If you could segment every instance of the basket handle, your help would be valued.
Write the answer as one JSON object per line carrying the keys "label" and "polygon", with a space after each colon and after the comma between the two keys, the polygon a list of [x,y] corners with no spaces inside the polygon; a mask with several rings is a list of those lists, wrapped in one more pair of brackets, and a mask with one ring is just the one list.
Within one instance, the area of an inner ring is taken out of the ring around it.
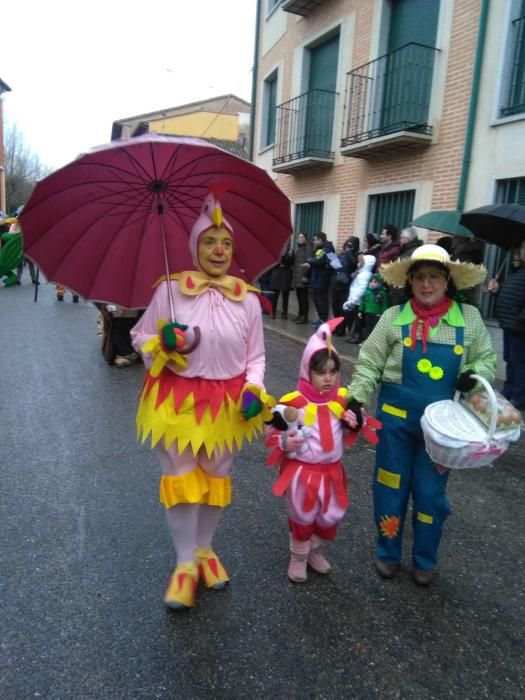
{"label": "basket handle", "polygon": [[[488,429],[488,439],[492,440],[494,437],[496,426],[498,410],[497,398],[493,389],[489,382],[481,376],[476,374],[471,374],[470,376],[478,381],[482,384],[488,395],[491,405],[491,417]],[[454,398],[455,401],[458,401],[461,392],[456,391]]]}

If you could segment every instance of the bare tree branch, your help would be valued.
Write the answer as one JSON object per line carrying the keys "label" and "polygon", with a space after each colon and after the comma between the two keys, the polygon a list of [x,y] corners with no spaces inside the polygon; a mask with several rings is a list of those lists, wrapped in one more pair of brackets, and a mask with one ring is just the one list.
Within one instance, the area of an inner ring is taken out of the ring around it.
{"label": "bare tree branch", "polygon": [[27,201],[37,181],[48,175],[51,169],[43,165],[37,155],[32,152],[25,142],[24,135],[15,124],[8,124],[5,131],[4,156],[6,200],[6,207],[8,212],[13,212]]}

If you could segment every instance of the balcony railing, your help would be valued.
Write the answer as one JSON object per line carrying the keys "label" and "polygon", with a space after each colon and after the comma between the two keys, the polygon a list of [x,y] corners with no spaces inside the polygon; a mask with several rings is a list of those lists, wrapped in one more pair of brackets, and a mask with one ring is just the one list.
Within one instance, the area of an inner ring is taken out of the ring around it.
{"label": "balcony railing", "polygon": [[322,0],[284,0],[283,5],[283,9],[284,11],[300,15],[305,16],[310,12],[318,8],[322,4]]}
{"label": "balcony railing", "polygon": [[428,121],[434,63],[437,49],[417,43],[410,43],[356,69],[347,74],[345,101],[345,113],[341,145],[342,149],[378,138],[405,132],[429,136],[433,133]]}
{"label": "balcony railing", "polygon": [[276,107],[276,132],[273,163],[280,170],[284,170],[284,164],[308,161],[320,164],[332,164],[334,159],[333,144],[333,127],[336,92],[314,89]]}

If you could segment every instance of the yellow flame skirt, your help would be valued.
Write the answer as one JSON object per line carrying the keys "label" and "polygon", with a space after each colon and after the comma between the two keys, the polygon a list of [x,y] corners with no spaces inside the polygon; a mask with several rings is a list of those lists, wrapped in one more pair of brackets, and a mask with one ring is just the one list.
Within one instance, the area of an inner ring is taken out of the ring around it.
{"label": "yellow flame skirt", "polygon": [[243,419],[240,410],[241,393],[246,381],[244,374],[227,380],[215,380],[180,376],[166,368],[156,377],[147,372],[139,401],[136,421],[137,437],[143,444],[150,435],[152,448],[162,439],[166,450],[176,443],[179,455],[190,445],[195,456],[203,446],[209,458],[216,447],[221,452],[225,449],[231,452],[236,448],[240,450],[245,440],[250,441],[263,431],[263,414],[247,421]]}

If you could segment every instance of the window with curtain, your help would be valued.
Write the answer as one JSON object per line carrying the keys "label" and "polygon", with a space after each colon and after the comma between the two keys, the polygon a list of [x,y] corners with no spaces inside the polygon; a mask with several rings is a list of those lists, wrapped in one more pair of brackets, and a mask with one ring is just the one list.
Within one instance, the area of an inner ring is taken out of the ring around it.
{"label": "window with curtain", "polygon": [[295,205],[294,229],[295,233],[303,233],[311,241],[314,235],[322,231],[323,216],[324,210],[324,201],[318,201]]}
{"label": "window with curtain", "polygon": [[503,104],[501,108],[501,116],[508,116],[525,112],[525,0],[513,0],[510,31],[507,42],[507,56],[504,73],[507,77],[507,83],[504,88]]}
{"label": "window with curtain", "polygon": [[407,190],[405,191],[391,192],[383,194],[373,195],[369,197],[367,224],[367,229],[366,233],[375,233],[379,235],[385,226],[385,225],[390,224],[394,225],[400,230],[411,223],[413,216],[415,194],[415,190]]}
{"label": "window with curtain", "polygon": [[277,83],[278,74],[276,70],[273,74],[264,80],[263,91],[263,113],[262,130],[261,147],[265,148],[275,143],[276,109]]}

